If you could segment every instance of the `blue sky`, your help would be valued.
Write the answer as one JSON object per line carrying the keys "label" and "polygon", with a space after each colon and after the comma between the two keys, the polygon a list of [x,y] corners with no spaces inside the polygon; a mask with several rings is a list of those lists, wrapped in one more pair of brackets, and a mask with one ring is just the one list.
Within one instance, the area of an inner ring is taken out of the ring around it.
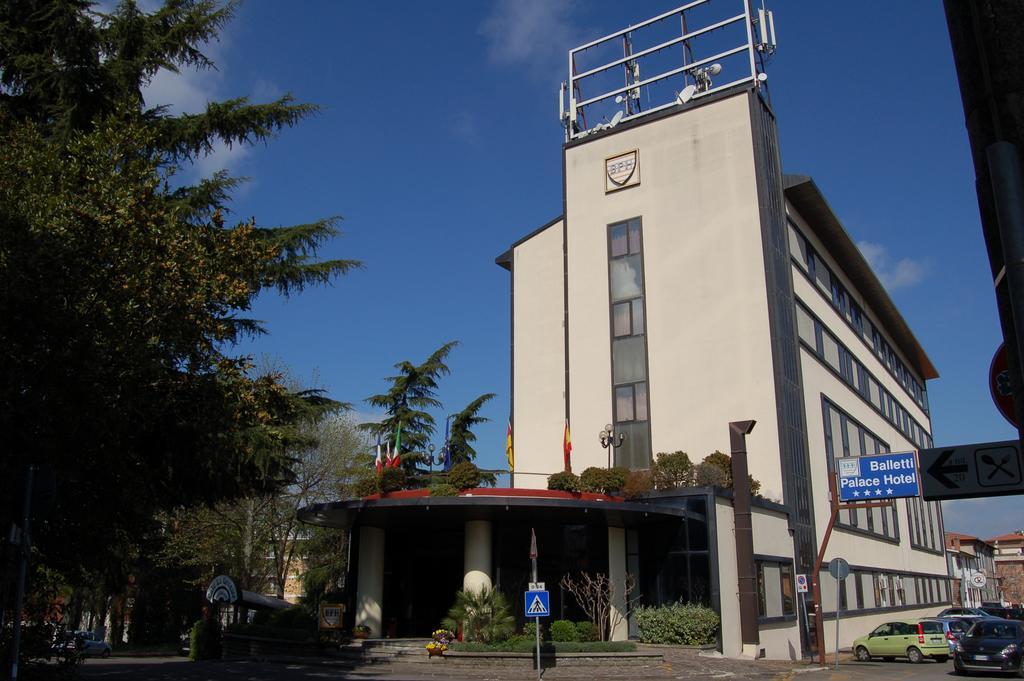
{"label": "blue sky", "polygon": [[[288,92],[324,107],[321,113],[264,146],[223,150],[199,163],[195,173],[224,168],[252,179],[236,196],[235,211],[264,225],[292,224],[332,215],[344,216],[343,236],[323,249],[323,256],[361,259],[367,266],[327,288],[313,289],[287,300],[268,294],[258,300],[253,316],[265,321],[270,334],[243,346],[244,352],[280,358],[296,376],[369,413],[362,399],[387,388],[384,379],[399,360],[420,361],[448,339],[462,342],[449,359],[453,374],[441,384],[439,421],[485,391],[499,394],[483,412],[493,420],[478,430],[481,466],[501,468],[508,407],[509,357],[508,274],[493,262],[512,242],[561,213],[560,144],[557,97],[569,48],[676,7],[678,0],[641,2],[512,0],[378,3],[312,1],[290,4],[250,0],[209,51],[219,71],[159,76],[147,93],[150,104],[170,103],[179,111],[198,111],[207,100],[247,95],[259,101]],[[920,1],[837,3],[814,0],[774,1],[779,48],[768,70],[786,172],[811,175],[875,268],[942,376],[928,384],[937,446],[1010,439],[1016,434],[992,405],[987,386],[988,364],[1001,339],[973,188],[974,176],[941,3]],[[946,528],[990,537],[1023,525],[1024,500],[1012,498],[946,503]],[[574,425],[574,447],[597,447],[597,425]]]}

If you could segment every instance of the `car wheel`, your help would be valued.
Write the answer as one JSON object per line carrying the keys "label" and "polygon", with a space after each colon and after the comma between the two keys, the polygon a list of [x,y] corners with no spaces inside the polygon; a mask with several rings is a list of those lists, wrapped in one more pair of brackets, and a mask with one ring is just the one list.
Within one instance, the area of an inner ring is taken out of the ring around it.
{"label": "car wheel", "polygon": [[1024,678],[1024,657],[1022,657],[1021,665],[1018,669],[1018,676],[1022,678]]}
{"label": "car wheel", "polygon": [[867,648],[863,646],[858,646],[855,652],[856,654],[856,659],[860,661],[867,662],[871,660],[871,655]]}
{"label": "car wheel", "polygon": [[915,647],[911,647],[907,649],[907,657],[910,662],[915,664],[923,662],[924,657],[920,650]]}
{"label": "car wheel", "polygon": [[954,657],[954,670],[955,674],[962,676],[969,676],[969,671],[964,668],[960,662],[959,658]]}
{"label": "car wheel", "polygon": [[111,655],[111,650],[108,648],[103,650],[102,657],[105,658],[109,658]]}

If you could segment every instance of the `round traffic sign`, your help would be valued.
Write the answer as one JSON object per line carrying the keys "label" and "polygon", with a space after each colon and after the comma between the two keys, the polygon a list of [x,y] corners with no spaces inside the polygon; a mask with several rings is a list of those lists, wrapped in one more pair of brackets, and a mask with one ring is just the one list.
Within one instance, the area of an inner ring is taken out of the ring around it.
{"label": "round traffic sign", "polygon": [[1005,344],[1001,344],[997,350],[990,365],[989,378],[992,398],[1000,413],[1016,428],[1015,404],[1011,385],[1007,354]]}
{"label": "round traffic sign", "polygon": [[839,580],[843,580],[850,574],[850,567],[848,562],[841,558],[836,558],[829,562],[828,569],[831,576]]}
{"label": "round traffic sign", "polygon": [[982,588],[986,586],[987,582],[987,578],[985,574],[978,571],[974,571],[970,576],[969,580],[972,587],[977,588]]}

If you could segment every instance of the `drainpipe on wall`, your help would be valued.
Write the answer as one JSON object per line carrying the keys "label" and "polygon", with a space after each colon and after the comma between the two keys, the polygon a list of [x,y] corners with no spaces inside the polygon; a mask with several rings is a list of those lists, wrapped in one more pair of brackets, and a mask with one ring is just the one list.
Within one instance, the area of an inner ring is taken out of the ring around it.
{"label": "drainpipe on wall", "polygon": [[754,560],[751,507],[751,497],[748,473],[746,437],[757,423],[753,420],[733,422],[729,423],[734,513],[742,652],[744,656],[758,657],[759,640],[756,568]]}

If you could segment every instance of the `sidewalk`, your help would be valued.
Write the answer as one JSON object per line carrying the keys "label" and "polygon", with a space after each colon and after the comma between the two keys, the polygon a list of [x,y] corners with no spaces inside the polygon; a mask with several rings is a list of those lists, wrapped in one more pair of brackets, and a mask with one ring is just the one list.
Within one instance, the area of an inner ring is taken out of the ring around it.
{"label": "sidewalk", "polygon": [[[668,647],[646,647],[640,643],[637,650],[660,652],[663,657],[663,663],[618,665],[611,662],[597,666],[554,666],[542,668],[542,679],[589,679],[596,681],[619,679],[762,679],[789,681],[806,672],[821,670],[819,666],[801,662],[765,660],[733,659],[700,655],[698,651]],[[328,658],[271,657],[268,661],[279,663],[333,667],[353,676],[380,677],[467,679],[474,681],[510,681],[516,679],[536,679],[536,671],[531,668],[505,666],[482,662],[480,666],[451,665],[443,658],[427,658],[425,653],[423,659],[402,657],[385,664],[352,665]]]}

